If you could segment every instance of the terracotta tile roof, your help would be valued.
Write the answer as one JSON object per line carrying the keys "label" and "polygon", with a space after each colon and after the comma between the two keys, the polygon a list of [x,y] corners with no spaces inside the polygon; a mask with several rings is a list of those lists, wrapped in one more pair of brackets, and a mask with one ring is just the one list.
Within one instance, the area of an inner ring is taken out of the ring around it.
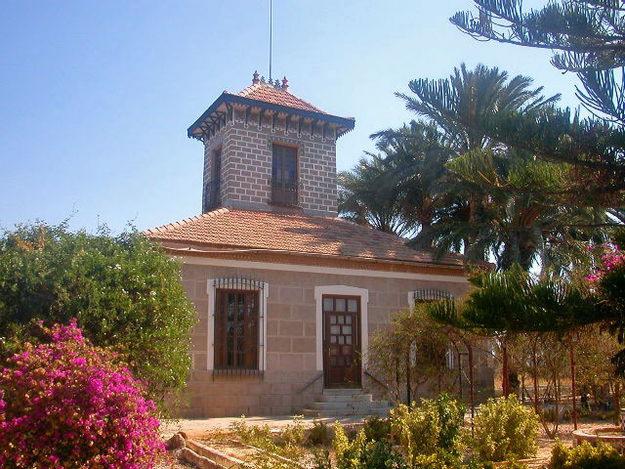
{"label": "terracotta tile roof", "polygon": [[435,261],[432,254],[426,251],[417,251],[407,247],[399,237],[378,231],[338,218],[305,216],[300,214],[222,208],[199,216],[145,231],[146,236],[158,241],[187,243],[222,249],[253,249],[301,254],[393,261],[462,265],[463,261],[461,256],[448,256],[439,261]]}
{"label": "terracotta tile roof", "polygon": [[265,83],[260,82],[252,84],[236,94],[240,96],[269,103],[308,111],[326,114],[325,112],[305,101],[295,96],[284,89]]}

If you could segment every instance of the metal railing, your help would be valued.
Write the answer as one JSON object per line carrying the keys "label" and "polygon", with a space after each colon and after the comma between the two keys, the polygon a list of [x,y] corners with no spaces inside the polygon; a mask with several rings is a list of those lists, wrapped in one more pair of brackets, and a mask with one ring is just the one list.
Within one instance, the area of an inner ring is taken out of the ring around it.
{"label": "metal railing", "polygon": [[206,212],[218,207],[221,203],[221,195],[220,193],[221,183],[220,179],[213,179],[205,184],[204,192],[204,196],[203,211]]}
{"label": "metal railing", "polygon": [[279,181],[272,181],[272,203],[276,205],[289,206],[296,206],[298,203],[298,192],[297,183],[294,181]]}

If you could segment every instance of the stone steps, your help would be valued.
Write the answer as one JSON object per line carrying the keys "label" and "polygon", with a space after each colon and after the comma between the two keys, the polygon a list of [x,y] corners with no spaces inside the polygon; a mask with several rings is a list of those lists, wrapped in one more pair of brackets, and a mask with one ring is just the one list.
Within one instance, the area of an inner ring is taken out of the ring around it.
{"label": "stone steps", "polygon": [[371,394],[365,393],[359,389],[326,389],[319,400],[312,403],[306,408],[301,411],[303,415],[311,417],[329,417],[352,416],[361,416],[374,415],[383,416],[387,415],[390,409],[390,405],[385,401],[374,401]]}
{"label": "stone steps", "polygon": [[329,396],[325,394],[321,396],[320,401],[323,402],[349,403],[356,402],[364,403],[368,402],[369,403],[373,402],[372,394],[365,394],[345,395],[341,395]]}

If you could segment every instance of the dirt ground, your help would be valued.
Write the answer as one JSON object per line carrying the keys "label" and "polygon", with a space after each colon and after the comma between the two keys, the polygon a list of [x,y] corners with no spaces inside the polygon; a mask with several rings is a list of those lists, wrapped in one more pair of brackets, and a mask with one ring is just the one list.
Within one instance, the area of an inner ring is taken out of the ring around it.
{"label": "dirt ground", "polygon": [[[541,431],[538,442],[539,446],[537,457],[537,459],[541,459],[545,463],[549,461],[551,455],[551,451],[556,442],[555,440],[548,438],[543,428],[541,426]],[[559,426],[557,438],[562,442],[570,446],[573,442],[572,433],[574,428],[572,423],[561,423]],[[612,422],[607,422],[604,420],[599,421],[587,422],[582,422],[578,424],[578,429],[585,430],[600,427],[610,426]]]}
{"label": "dirt ground", "polygon": [[[226,418],[192,419],[165,420],[161,422],[161,432],[165,438],[168,438],[177,432],[182,431],[186,433],[190,438],[204,439],[208,433],[217,430],[225,430],[229,429],[232,423],[240,420],[240,417],[227,417]],[[270,428],[279,430],[289,424],[293,423],[293,416],[277,416],[273,417],[245,417],[247,425],[263,425],[267,424]],[[314,421],[324,421],[329,424],[333,423],[337,420],[336,416],[331,418],[303,418],[302,422],[304,426],[312,426]],[[345,417],[337,419],[343,424],[350,424],[362,422],[362,417]]]}

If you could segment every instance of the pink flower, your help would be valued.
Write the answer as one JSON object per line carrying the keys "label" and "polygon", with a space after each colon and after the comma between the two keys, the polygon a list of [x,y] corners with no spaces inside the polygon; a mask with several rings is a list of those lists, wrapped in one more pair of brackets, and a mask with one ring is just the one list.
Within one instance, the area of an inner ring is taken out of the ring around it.
{"label": "pink flower", "polygon": [[56,325],[48,331],[52,342],[34,346],[27,344],[23,352],[9,359],[7,367],[0,370],[0,468],[10,461],[20,467],[41,467],[62,468],[61,462],[71,461],[79,467],[152,468],[164,448],[159,435],[154,403],[146,398],[142,384],[134,378],[126,367],[120,366],[112,353],[92,346],[83,336],[74,320],[67,326]]}
{"label": "pink flower", "polygon": [[606,274],[622,267],[625,266],[625,254],[616,244],[607,244],[602,246],[603,252],[601,256],[601,263],[596,267],[594,271],[587,275],[585,278],[590,284],[598,284]]}
{"label": "pink flower", "polygon": [[77,366],[85,366],[87,363],[86,359],[83,357],[77,357],[72,360],[72,363]]}

